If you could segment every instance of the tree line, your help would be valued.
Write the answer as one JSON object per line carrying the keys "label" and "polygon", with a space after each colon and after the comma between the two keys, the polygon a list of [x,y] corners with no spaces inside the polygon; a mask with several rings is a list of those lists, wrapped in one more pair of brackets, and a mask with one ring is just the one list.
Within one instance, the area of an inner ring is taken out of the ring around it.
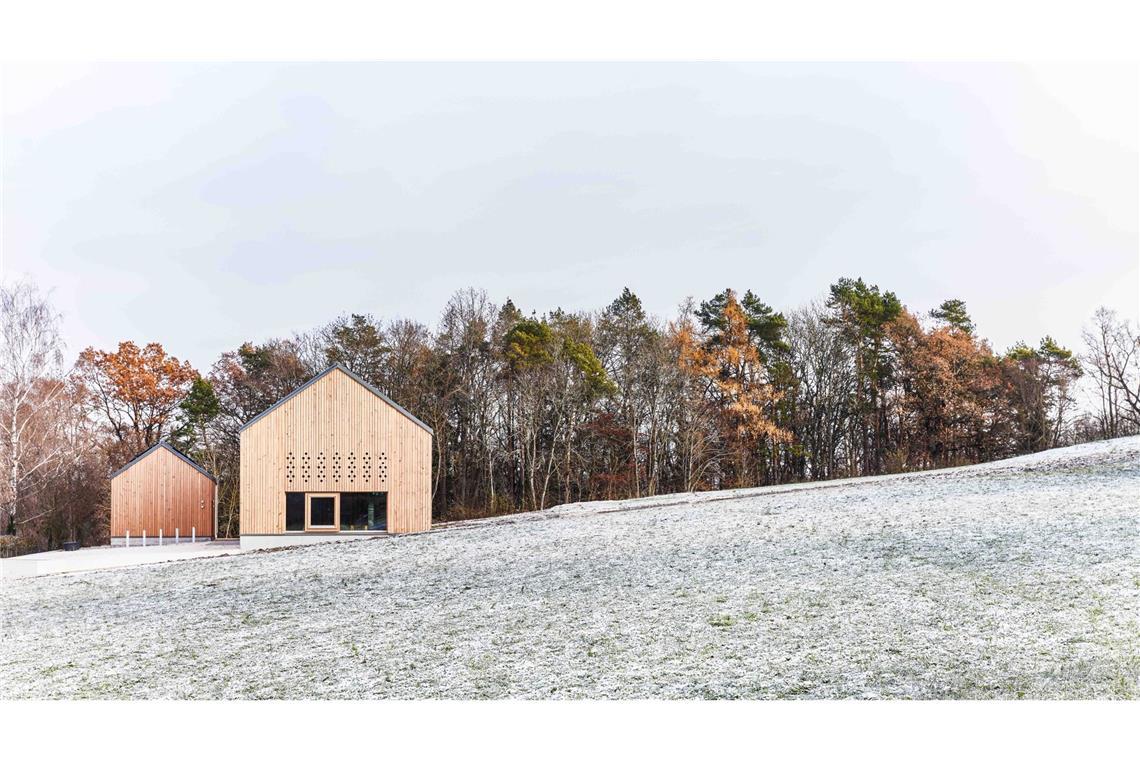
{"label": "tree line", "polygon": [[[238,431],[244,424],[333,362],[341,362],[435,429],[432,479],[434,519],[450,520],[545,508],[558,503],[890,473],[987,461],[1081,441],[1140,433],[1140,331],[1112,312],[1100,309],[1084,332],[1084,352],[1079,356],[1047,337],[997,353],[979,335],[963,301],[948,300],[926,315],[908,311],[896,294],[859,279],[841,278],[816,302],[781,314],[752,292],[727,289],[703,301],[686,300],[669,321],[650,315],[628,287],[600,311],[525,313],[509,300],[496,305],[479,289],[460,290],[446,303],[435,329],[415,321],[349,313],[306,333],[234,347],[203,372],[170,355],[160,343],[84,349],[73,366],[64,362],[58,314],[34,284],[22,282],[2,288],[0,354],[0,455],[4,468],[1,501],[8,552],[52,548],[64,540],[102,541],[107,531],[108,474],[142,450],[165,438],[218,476],[221,532],[238,535]],[[1076,392],[1081,376],[1090,398],[1081,406]]]}

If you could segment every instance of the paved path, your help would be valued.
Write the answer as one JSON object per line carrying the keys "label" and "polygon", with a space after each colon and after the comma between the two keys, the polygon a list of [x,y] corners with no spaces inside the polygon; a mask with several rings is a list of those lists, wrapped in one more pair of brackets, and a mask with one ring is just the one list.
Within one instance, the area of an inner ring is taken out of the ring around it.
{"label": "paved path", "polygon": [[61,573],[79,572],[157,563],[183,559],[218,556],[241,553],[237,541],[200,541],[193,543],[187,541],[178,544],[168,543],[162,546],[103,547],[91,547],[68,552],[60,550],[26,555],[0,560],[0,578],[7,579]]}

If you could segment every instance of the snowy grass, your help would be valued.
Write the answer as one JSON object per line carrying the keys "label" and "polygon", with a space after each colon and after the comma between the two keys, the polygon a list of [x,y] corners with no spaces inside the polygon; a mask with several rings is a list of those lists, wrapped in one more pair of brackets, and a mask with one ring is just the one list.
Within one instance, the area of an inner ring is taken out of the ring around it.
{"label": "snowy grass", "polygon": [[568,505],[543,513],[457,524],[422,534],[72,575],[7,581],[0,593],[0,691],[8,698],[1132,698],[1140,697],[1140,438],[1129,438],[956,470],[826,484]]}

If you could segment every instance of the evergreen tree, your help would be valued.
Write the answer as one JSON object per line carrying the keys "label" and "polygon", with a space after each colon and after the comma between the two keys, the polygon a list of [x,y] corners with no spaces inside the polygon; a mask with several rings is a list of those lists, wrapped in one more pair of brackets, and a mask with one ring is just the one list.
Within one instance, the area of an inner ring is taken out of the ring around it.
{"label": "evergreen tree", "polygon": [[221,410],[218,398],[209,379],[197,377],[192,381],[189,391],[180,404],[177,425],[171,432],[170,439],[175,446],[195,458],[207,447],[210,426]]}
{"label": "evergreen tree", "polygon": [[878,286],[869,286],[861,279],[842,278],[831,286],[827,306],[834,312],[834,323],[840,326],[854,350],[856,375],[859,386],[855,405],[860,419],[856,448],[860,450],[863,474],[876,474],[882,471],[888,444],[887,408],[885,395],[891,381],[892,365],[886,338],[887,326],[903,312],[901,302],[892,291],[881,292]]}
{"label": "evergreen tree", "polygon": [[1018,453],[1029,453],[1043,450],[1060,444],[1067,413],[1071,410],[1075,402],[1071,392],[1073,383],[1083,374],[1079,362],[1071,351],[1058,344],[1051,336],[1045,336],[1036,349],[1020,341],[1007,351],[1003,358],[1011,402],[1010,409],[1014,419],[1015,434],[1019,442]]}
{"label": "evergreen tree", "polygon": [[647,451],[643,457],[642,436],[652,437],[654,429],[644,430],[651,417],[656,391],[660,378],[655,358],[659,336],[648,320],[640,299],[627,287],[601,314],[596,333],[597,353],[613,382],[616,406],[611,415],[611,425],[628,437],[628,446],[622,446],[618,457],[622,464],[618,471],[610,471],[605,474],[612,482],[628,484],[623,495],[640,496],[642,479],[650,480],[650,464]]}
{"label": "evergreen tree", "polygon": [[743,313],[747,331],[756,345],[764,361],[770,361],[787,351],[788,346],[784,339],[784,331],[788,323],[784,316],[762,301],[750,290],[746,291],[742,298],[737,299],[735,291],[727,289],[707,301],[701,302],[695,313],[696,318],[714,344],[720,342],[727,327],[725,311],[728,301],[734,301]]}
{"label": "evergreen tree", "polygon": [[957,299],[951,299],[943,302],[938,308],[931,310],[930,316],[942,323],[962,331],[968,335],[974,335],[975,326],[968,314],[964,301]]}

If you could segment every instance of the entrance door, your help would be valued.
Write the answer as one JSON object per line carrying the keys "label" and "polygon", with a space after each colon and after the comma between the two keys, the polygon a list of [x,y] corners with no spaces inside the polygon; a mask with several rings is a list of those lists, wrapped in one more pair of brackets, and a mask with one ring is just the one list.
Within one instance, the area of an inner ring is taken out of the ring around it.
{"label": "entrance door", "polygon": [[339,493],[307,493],[306,498],[306,531],[337,531],[339,523]]}

